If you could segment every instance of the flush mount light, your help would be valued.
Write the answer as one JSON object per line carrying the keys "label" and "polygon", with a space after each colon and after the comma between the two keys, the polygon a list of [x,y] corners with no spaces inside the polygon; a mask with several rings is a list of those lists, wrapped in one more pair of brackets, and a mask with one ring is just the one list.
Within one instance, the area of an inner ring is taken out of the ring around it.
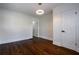
{"label": "flush mount light", "polygon": [[44,14],[44,10],[40,9],[38,10],[36,10],[36,14],[39,15],[43,15]]}

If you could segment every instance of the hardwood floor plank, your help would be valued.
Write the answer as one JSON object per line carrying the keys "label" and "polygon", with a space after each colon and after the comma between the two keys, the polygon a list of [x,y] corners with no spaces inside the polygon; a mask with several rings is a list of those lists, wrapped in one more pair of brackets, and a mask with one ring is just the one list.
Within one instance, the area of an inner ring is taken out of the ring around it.
{"label": "hardwood floor plank", "polygon": [[14,42],[5,44],[1,44],[0,47],[0,55],[79,55],[79,53],[75,51],[62,47],[54,45],[53,45],[51,41],[45,39],[39,38],[34,37],[33,39],[26,40]]}

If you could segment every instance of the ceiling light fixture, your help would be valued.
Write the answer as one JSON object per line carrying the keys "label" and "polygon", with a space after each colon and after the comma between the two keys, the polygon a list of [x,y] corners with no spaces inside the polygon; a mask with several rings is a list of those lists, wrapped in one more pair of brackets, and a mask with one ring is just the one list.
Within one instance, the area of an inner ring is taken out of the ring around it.
{"label": "ceiling light fixture", "polygon": [[[36,14],[39,15],[43,15],[44,14],[44,10],[40,9],[38,9],[37,11],[36,9]],[[38,3],[39,6],[43,5],[41,4],[43,3]]]}
{"label": "ceiling light fixture", "polygon": [[36,14],[39,15],[43,15],[44,14],[44,10],[40,9],[38,10],[36,10]]}

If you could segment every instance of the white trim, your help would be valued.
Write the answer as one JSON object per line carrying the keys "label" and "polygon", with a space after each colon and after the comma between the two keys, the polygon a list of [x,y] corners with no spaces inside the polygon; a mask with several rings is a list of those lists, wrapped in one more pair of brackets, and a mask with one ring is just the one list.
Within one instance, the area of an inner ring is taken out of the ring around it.
{"label": "white trim", "polygon": [[39,18],[38,20],[38,38],[39,36]]}
{"label": "white trim", "polygon": [[53,44],[58,46],[62,46],[61,43],[57,42],[54,41]]}
{"label": "white trim", "polygon": [[13,39],[6,41],[0,42],[0,44],[4,44],[14,42],[18,41],[27,40],[32,39],[34,37],[30,37],[26,38],[21,38]]}

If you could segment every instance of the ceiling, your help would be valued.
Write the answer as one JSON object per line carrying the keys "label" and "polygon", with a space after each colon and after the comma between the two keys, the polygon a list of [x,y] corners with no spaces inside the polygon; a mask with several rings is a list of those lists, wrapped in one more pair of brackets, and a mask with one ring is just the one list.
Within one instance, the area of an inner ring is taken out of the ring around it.
{"label": "ceiling", "polygon": [[45,14],[47,14],[51,13],[52,9],[55,8],[55,7],[60,5],[60,3],[42,3],[42,5],[38,5],[38,3],[0,3],[0,7],[2,8],[6,8],[7,9],[21,12],[26,13],[30,15],[35,15],[36,17],[35,11],[39,9],[43,9],[45,12]]}

